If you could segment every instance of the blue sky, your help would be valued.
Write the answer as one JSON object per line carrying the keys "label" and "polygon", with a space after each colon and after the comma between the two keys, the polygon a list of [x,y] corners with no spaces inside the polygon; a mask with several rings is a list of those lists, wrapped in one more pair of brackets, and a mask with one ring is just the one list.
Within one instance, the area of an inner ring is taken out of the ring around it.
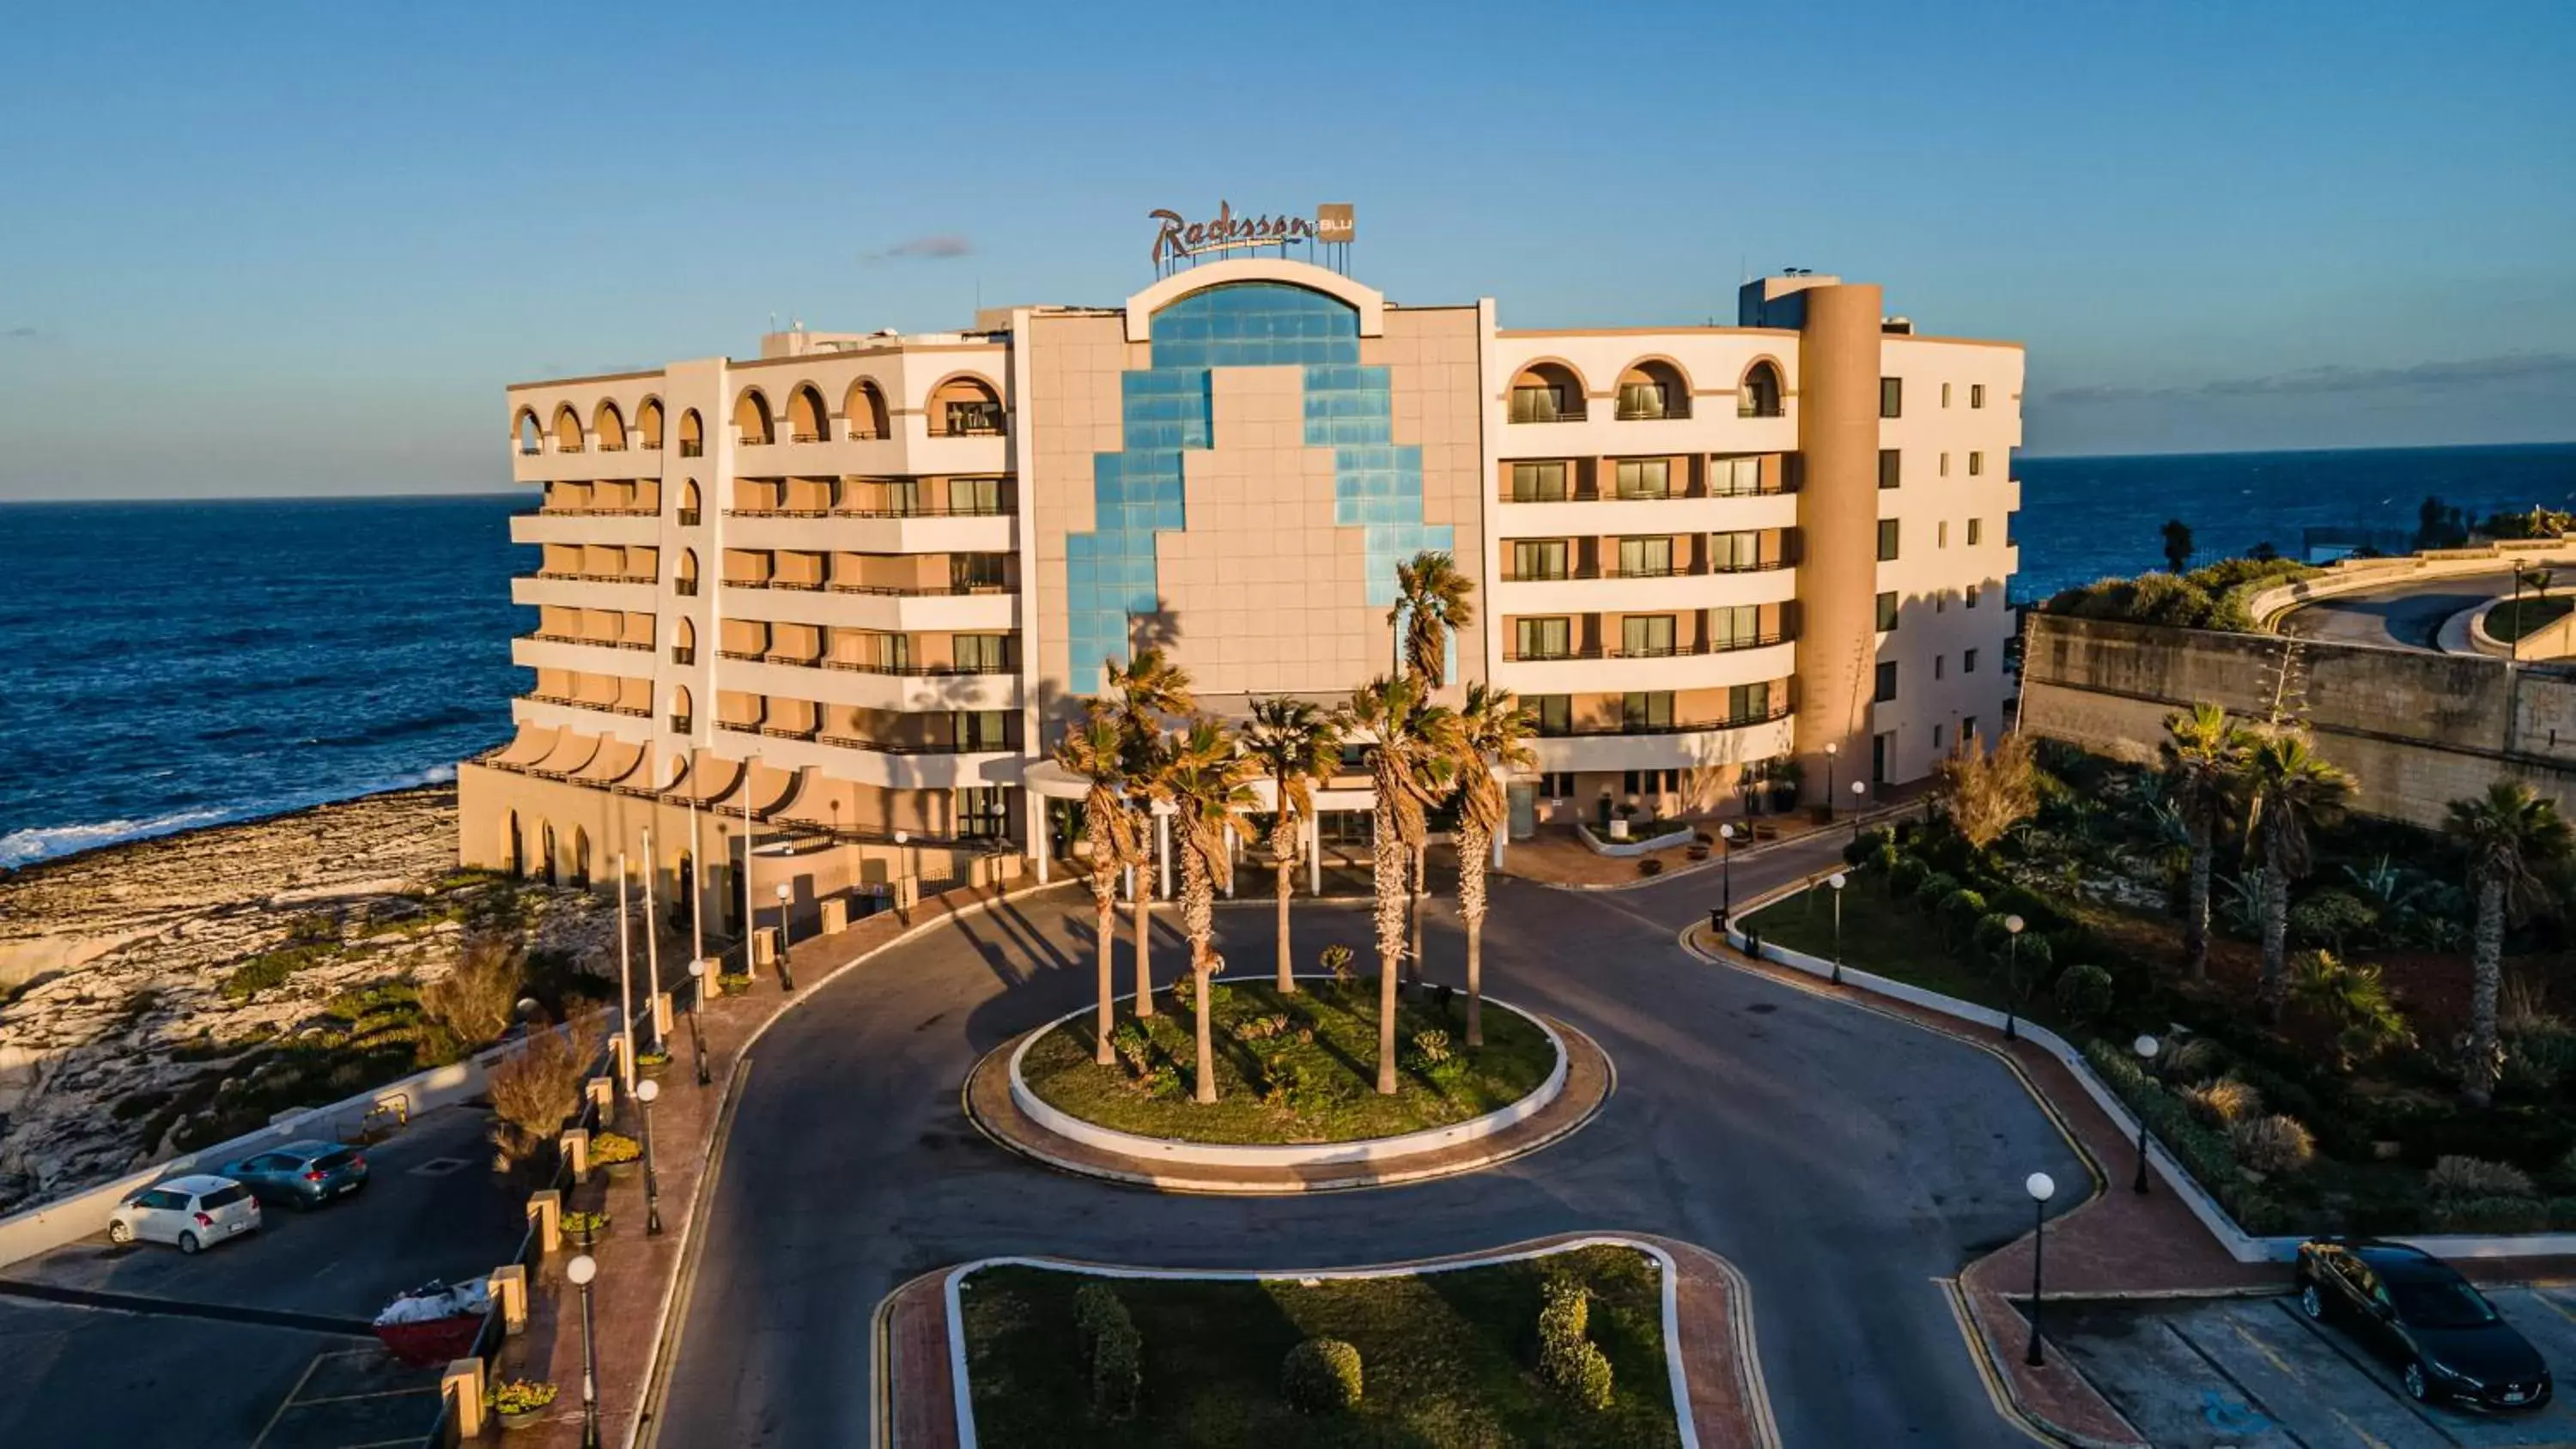
{"label": "blue sky", "polygon": [[1739,273],[1796,264],[1877,281],[1924,328],[2028,343],[2030,451],[2092,453],[2570,439],[2576,421],[2576,5],[2131,3],[1536,6],[1529,5],[837,6],[25,6],[10,20],[0,117],[0,498],[493,489],[506,484],[504,383],[754,349],[772,312],[824,328],[953,328],[981,301],[1112,302],[1148,280],[1149,209],[1359,207],[1353,270],[1400,301],[1499,299],[1506,326],[1728,321]]}

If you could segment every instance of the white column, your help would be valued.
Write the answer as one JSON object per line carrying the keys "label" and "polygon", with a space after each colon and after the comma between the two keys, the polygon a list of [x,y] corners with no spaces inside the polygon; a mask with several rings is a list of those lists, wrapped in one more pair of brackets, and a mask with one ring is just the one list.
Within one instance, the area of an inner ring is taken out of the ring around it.
{"label": "white column", "polygon": [[1499,873],[1504,868],[1505,854],[1508,832],[1508,817],[1503,828],[1495,831],[1492,836],[1492,850],[1491,869]]}
{"label": "white column", "polygon": [[1050,882],[1051,847],[1052,843],[1046,828],[1048,812],[1046,802],[1035,789],[1023,786],[1028,802],[1027,829],[1031,853],[1034,857],[1037,884],[1044,885]]}
{"label": "white column", "polygon": [[618,936],[621,1014],[619,1034],[622,1040],[620,1072],[626,1091],[631,1095],[634,1084],[634,1014],[630,966],[626,852],[621,851],[616,855],[618,916]]}
{"label": "white column", "polygon": [[1320,809],[1309,814],[1305,821],[1305,850],[1309,877],[1308,890],[1310,895],[1320,895]]}
{"label": "white column", "polygon": [[1170,829],[1170,816],[1158,814],[1155,819],[1156,849],[1160,898],[1166,900],[1174,899]]}

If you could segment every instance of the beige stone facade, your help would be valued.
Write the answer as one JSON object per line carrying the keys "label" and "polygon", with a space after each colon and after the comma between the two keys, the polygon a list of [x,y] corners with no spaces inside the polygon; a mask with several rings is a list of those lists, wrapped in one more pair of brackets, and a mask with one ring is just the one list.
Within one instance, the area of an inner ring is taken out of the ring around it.
{"label": "beige stone facade", "polygon": [[1593,814],[1614,801],[1665,814],[1729,810],[1758,770],[1798,757],[1811,783],[1919,778],[1961,739],[2000,727],[2022,364],[2017,346],[1924,337],[1882,312],[1877,289],[1804,274],[1748,284],[1736,326],[1522,332],[1500,327],[1494,303],[1405,307],[1342,274],[1292,261],[1234,259],[1179,270],[1116,307],[996,309],[959,335],[776,333],[758,357],[511,388],[514,475],[544,497],[512,530],[536,554],[512,591],[538,623],[512,647],[533,675],[513,743],[462,770],[466,862],[600,878],[654,826],[657,888],[738,895],[747,805],[755,904],[768,909],[775,876],[802,905],[861,887],[965,877],[1049,834],[1047,800],[1079,793],[1043,759],[1074,703],[1138,643],[1165,645],[1221,715],[1269,693],[1337,699],[1393,663],[1393,564],[1421,548],[1447,549],[1476,583],[1477,623],[1454,641],[1447,692],[1484,679],[1517,692],[1540,716],[1539,765],[1513,789],[1520,819]]}

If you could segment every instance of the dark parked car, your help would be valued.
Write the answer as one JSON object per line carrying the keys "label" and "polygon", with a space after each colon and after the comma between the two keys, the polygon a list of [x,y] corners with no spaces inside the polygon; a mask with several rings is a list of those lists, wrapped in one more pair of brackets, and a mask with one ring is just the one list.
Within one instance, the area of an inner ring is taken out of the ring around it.
{"label": "dark parked car", "polygon": [[302,1209],[318,1206],[334,1198],[358,1192],[367,1182],[368,1168],[362,1154],[341,1144],[316,1140],[299,1141],[222,1166],[218,1171],[248,1187],[261,1201]]}
{"label": "dark parked car", "polygon": [[2540,1354],[2453,1268],[2412,1245],[2369,1239],[2324,1238],[2305,1242],[2299,1247],[2297,1269],[2301,1309],[2312,1319],[2345,1323],[2362,1343],[2398,1371],[2409,1395],[2421,1402],[2449,1402],[2480,1409],[2526,1409],[2548,1402],[2553,1380]]}

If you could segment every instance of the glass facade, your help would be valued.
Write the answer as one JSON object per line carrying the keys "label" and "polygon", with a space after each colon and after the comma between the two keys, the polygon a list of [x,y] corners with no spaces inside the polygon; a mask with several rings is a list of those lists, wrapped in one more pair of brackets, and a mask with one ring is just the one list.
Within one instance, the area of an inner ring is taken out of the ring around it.
{"label": "glass facade", "polygon": [[1150,367],[1122,374],[1122,450],[1093,456],[1097,531],[1067,535],[1069,635],[1075,687],[1100,688],[1102,662],[1129,658],[1129,620],[1160,608],[1156,534],[1187,529],[1182,453],[1215,447],[1211,368],[1242,366],[1296,366],[1303,370],[1304,444],[1335,451],[1335,524],[1363,529],[1368,604],[1384,608],[1396,600],[1396,564],[1420,551],[1453,548],[1453,529],[1424,524],[1421,448],[1393,444],[1390,370],[1361,363],[1357,309],[1325,294],[1278,283],[1239,283],[1193,293],[1158,311],[1153,320]]}

